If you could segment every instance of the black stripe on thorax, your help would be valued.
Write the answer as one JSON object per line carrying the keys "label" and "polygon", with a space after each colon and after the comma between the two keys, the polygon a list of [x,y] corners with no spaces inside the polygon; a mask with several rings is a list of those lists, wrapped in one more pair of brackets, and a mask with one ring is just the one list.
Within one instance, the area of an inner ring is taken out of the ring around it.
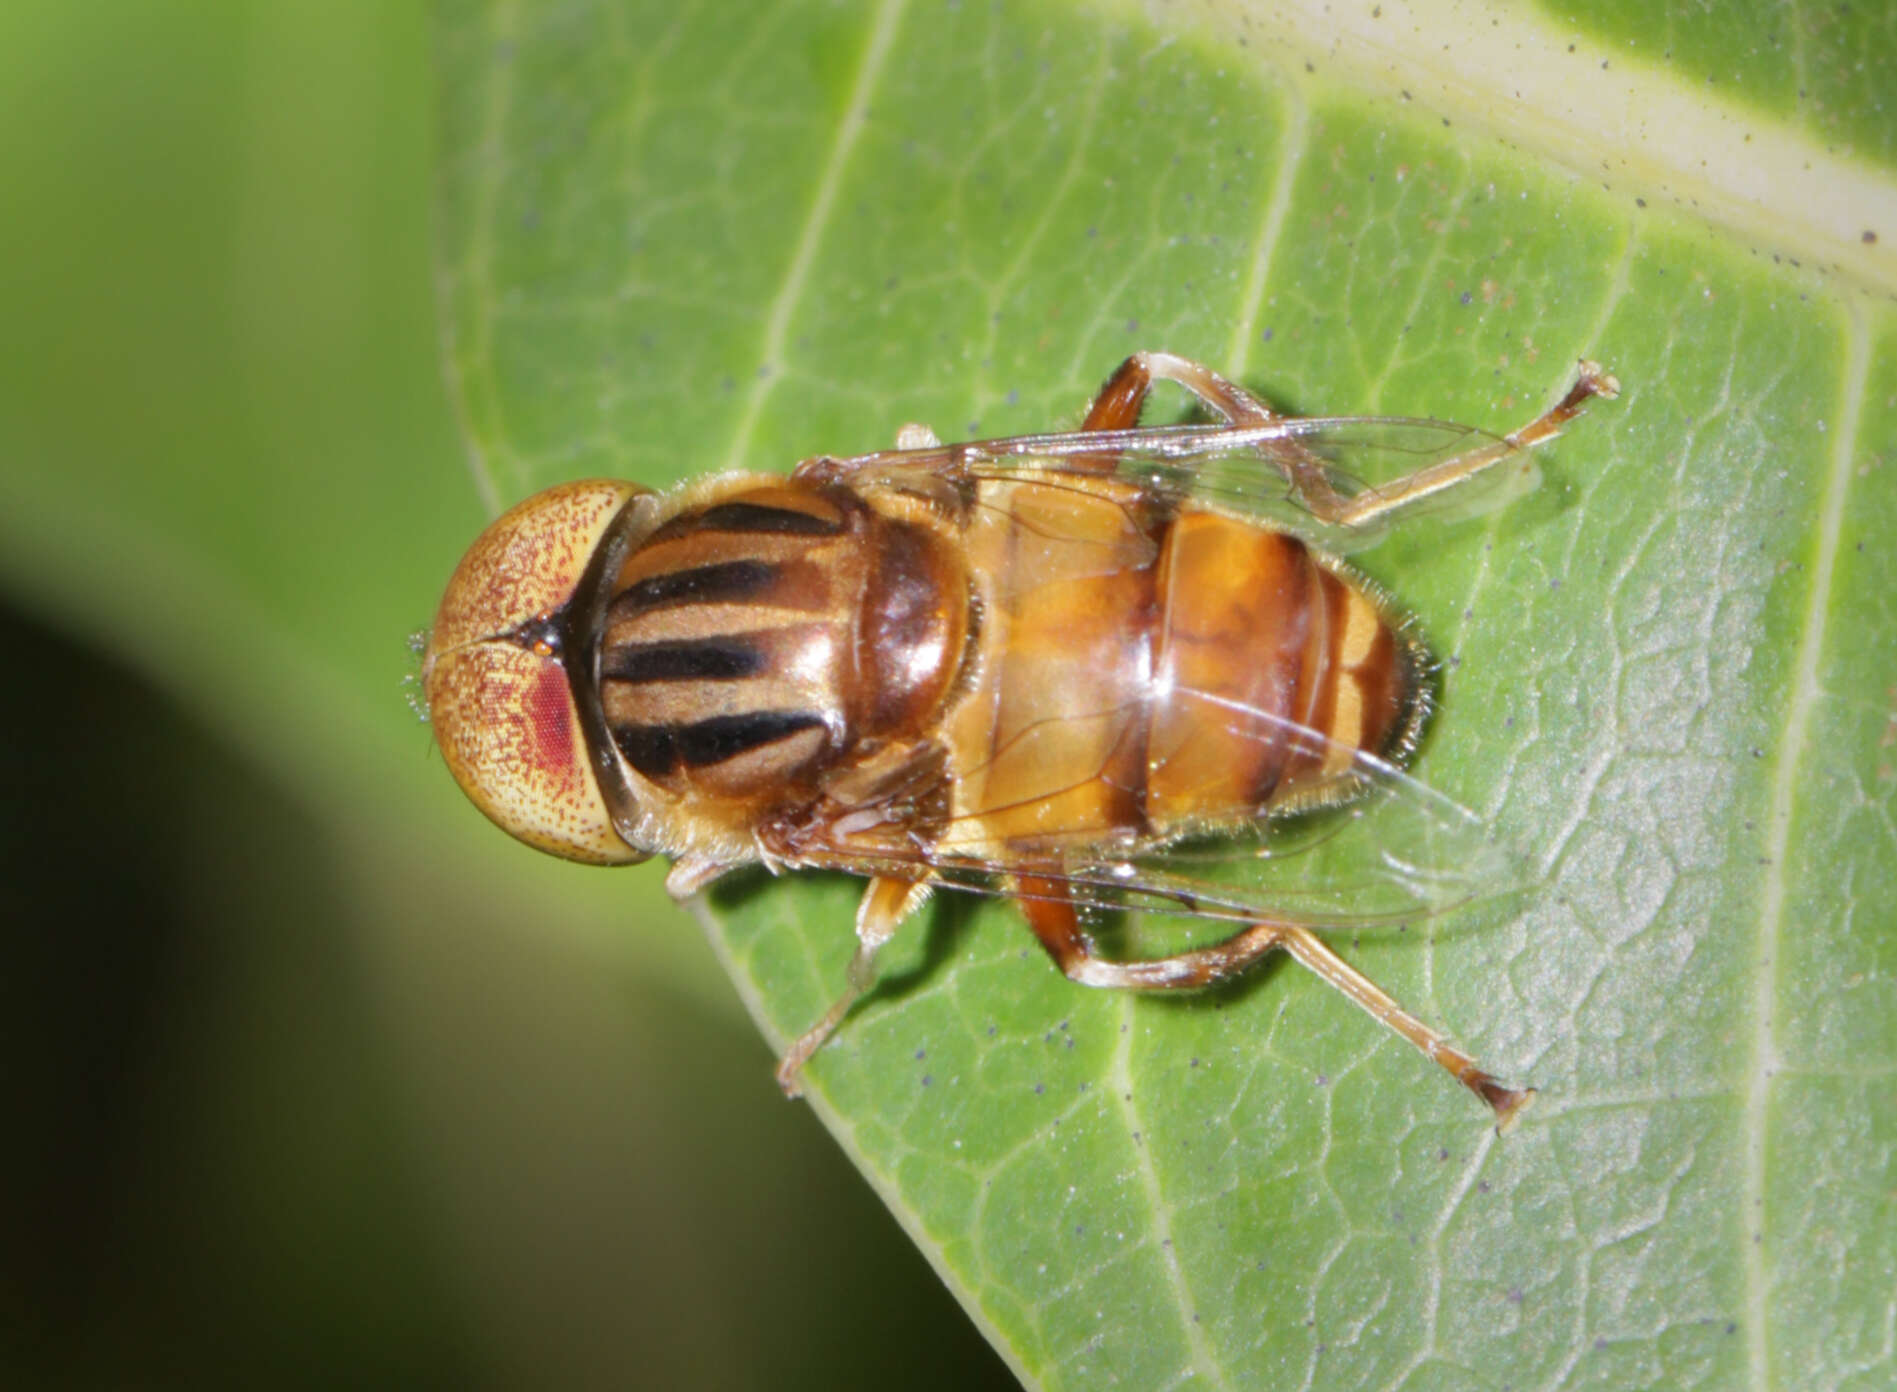
{"label": "black stripe on thorax", "polygon": [[825,724],[820,716],[810,711],[758,711],[675,725],[627,725],[614,728],[613,737],[625,759],[643,776],[661,779],[679,767],[700,768],[719,763],[797,733]]}
{"label": "black stripe on thorax", "polygon": [[755,675],[767,669],[771,657],[762,645],[744,635],[720,635],[692,639],[609,645],[603,654],[600,671],[602,677],[635,683],[689,680],[693,679],[734,680]]}
{"label": "black stripe on thorax", "polygon": [[752,502],[730,502],[711,507],[696,515],[679,519],[680,529],[750,533],[817,535],[835,535],[841,532],[842,524],[837,520],[790,508]]}
{"label": "black stripe on thorax", "polygon": [[613,599],[608,622],[652,609],[680,603],[725,603],[751,598],[775,585],[782,575],[779,565],[769,561],[746,559],[702,565],[651,576],[633,583]]}

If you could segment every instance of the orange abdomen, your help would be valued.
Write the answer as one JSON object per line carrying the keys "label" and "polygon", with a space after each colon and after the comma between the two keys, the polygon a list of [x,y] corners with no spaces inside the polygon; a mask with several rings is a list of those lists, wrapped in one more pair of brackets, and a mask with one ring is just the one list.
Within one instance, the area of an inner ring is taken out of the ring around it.
{"label": "orange abdomen", "polygon": [[1402,757],[1423,713],[1422,657],[1363,586],[1292,536],[1190,506],[1169,513],[1140,492],[1103,480],[1097,491],[1022,482],[987,484],[966,532],[972,573],[983,578],[981,649],[976,681],[944,725],[954,779],[953,816],[938,842],[942,851],[1010,863],[1079,856],[1127,841],[1163,840],[1193,829],[1238,825],[1270,812],[1350,796],[1353,751]]}
{"label": "orange abdomen", "polygon": [[1187,511],[1167,529],[1159,570],[1162,610],[1155,633],[1154,692],[1146,766],[1146,815],[1157,828],[1322,800],[1349,771],[1352,750],[1382,755],[1411,740],[1423,697],[1417,655],[1362,586],[1336,573],[1299,539],[1205,512]]}

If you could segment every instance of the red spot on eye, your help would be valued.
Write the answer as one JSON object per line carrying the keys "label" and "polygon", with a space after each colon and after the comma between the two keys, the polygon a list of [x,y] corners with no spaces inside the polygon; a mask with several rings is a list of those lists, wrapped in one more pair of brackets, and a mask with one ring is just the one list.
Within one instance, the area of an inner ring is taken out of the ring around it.
{"label": "red spot on eye", "polygon": [[540,665],[525,706],[533,729],[533,757],[538,767],[565,780],[573,774],[573,751],[568,689],[564,669],[551,662]]}

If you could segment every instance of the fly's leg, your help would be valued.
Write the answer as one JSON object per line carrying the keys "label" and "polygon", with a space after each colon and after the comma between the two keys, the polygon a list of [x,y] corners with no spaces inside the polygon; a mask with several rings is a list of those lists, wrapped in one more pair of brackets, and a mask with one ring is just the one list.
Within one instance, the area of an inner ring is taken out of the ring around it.
{"label": "fly's leg", "polygon": [[[1137,426],[1141,410],[1154,381],[1170,381],[1186,389],[1234,428],[1265,427],[1286,418],[1261,399],[1207,367],[1169,352],[1140,352],[1124,360],[1093,402],[1080,431],[1127,429]],[[1351,498],[1335,489],[1321,459],[1292,438],[1262,442],[1257,448],[1283,473],[1302,503],[1323,520],[1336,520],[1351,507]],[[1110,457],[1102,456],[1102,471],[1111,471]]]}
{"label": "fly's leg", "polygon": [[829,1039],[857,999],[873,984],[875,956],[900,925],[927,898],[927,884],[879,875],[871,880],[859,905],[856,922],[858,945],[848,967],[846,988],[818,1022],[793,1042],[780,1061],[775,1077],[787,1097],[801,1096],[800,1070],[812,1055]]}
{"label": "fly's leg", "polygon": [[1340,958],[1310,930],[1295,925],[1261,922],[1211,946],[1163,958],[1113,963],[1094,956],[1092,944],[1080,930],[1073,903],[1060,880],[1020,876],[1015,889],[1032,930],[1066,976],[1082,985],[1137,990],[1193,989],[1232,978],[1275,949],[1286,952],[1380,1022],[1418,1048],[1491,1108],[1501,1131],[1535,1095],[1534,1089],[1511,1089],[1440,1034],[1404,1010],[1391,996]]}
{"label": "fly's leg", "polygon": [[[1138,352],[1125,359],[1094,398],[1079,429],[1080,433],[1127,430],[1137,427],[1154,381],[1171,381],[1183,386],[1232,425],[1265,425],[1279,419],[1264,403],[1204,366],[1167,352]],[[1070,456],[1068,465],[1110,474],[1118,467],[1118,456],[1107,452],[1097,456]],[[1328,486],[1319,474],[1317,481]]]}
{"label": "fly's leg", "polygon": [[1177,355],[1161,352],[1140,352],[1125,360],[1098,394],[1079,430],[1083,431],[1130,429],[1138,425],[1140,413],[1154,381],[1171,381],[1185,388],[1234,426],[1268,425],[1282,417],[1257,397],[1208,368]]}
{"label": "fly's leg", "polygon": [[1453,488],[1498,464],[1558,435],[1565,424],[1578,416],[1589,398],[1613,399],[1619,392],[1618,380],[1592,360],[1581,360],[1576,381],[1561,401],[1531,422],[1500,440],[1490,439],[1472,449],[1347,499],[1342,510],[1332,515],[1315,506],[1311,509],[1323,520],[1346,526],[1364,526],[1416,501]]}
{"label": "fly's leg", "polygon": [[[1259,443],[1259,453],[1282,472],[1300,502],[1320,521],[1344,527],[1363,527],[1425,497],[1445,491],[1554,436],[1596,395],[1609,400],[1618,394],[1618,381],[1596,363],[1583,359],[1575,384],[1555,407],[1503,439],[1487,439],[1475,448],[1354,496],[1339,491],[1331,481],[1323,460],[1292,437]],[[1169,353],[1139,353],[1125,360],[1095,400],[1081,430],[1132,428],[1154,380],[1168,380],[1183,387],[1236,428],[1266,426],[1285,418],[1261,399],[1204,366]]]}

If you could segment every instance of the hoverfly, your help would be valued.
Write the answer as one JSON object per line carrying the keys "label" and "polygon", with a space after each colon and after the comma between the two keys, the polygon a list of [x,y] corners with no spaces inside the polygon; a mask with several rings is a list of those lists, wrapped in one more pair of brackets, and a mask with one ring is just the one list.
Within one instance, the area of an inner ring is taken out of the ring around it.
{"label": "hoverfly", "polygon": [[[630,482],[583,481],[550,488],[499,517],[470,548],[451,579],[424,652],[425,697],[445,760],[469,798],[505,831],[554,855],[601,864],[670,856],[667,890],[683,899],[738,865],[845,870],[867,877],[844,991],[779,1063],[785,1092],[872,980],[876,953],[935,886],[976,887],[1012,897],[1061,971],[1089,987],[1201,988],[1282,949],[1436,1061],[1507,1121],[1534,1093],[1505,1085],[1339,958],[1314,931],[1434,912],[1482,893],[1497,856],[1476,818],[1402,773],[1429,709],[1430,658],[1378,591],[1335,556],[1397,518],[1513,486],[1533,471],[1527,453],[1618,383],[1591,361],[1556,406],[1505,438],[1438,421],[1383,417],[1290,418],[1201,365],[1165,353],[1139,353],[1109,379],[1078,431],[945,445],[923,426],[904,426],[892,451],[804,460],[789,476],[726,475],[660,495]],[[1391,805],[1377,823],[1379,862],[1363,880],[1294,891],[1235,879],[1220,866],[1273,859],[1285,816],[1374,796]],[[1081,928],[1081,910],[1109,905],[1155,908],[1239,925],[1223,941],[1153,960],[1106,961]],[[1141,407],[1156,379],[1179,383],[1220,418],[1215,424],[1140,428]],[[1374,489],[1357,485],[1334,462],[1374,450],[1406,459],[1409,472]],[[1250,833],[1256,843],[1210,860],[1206,842]]]}

